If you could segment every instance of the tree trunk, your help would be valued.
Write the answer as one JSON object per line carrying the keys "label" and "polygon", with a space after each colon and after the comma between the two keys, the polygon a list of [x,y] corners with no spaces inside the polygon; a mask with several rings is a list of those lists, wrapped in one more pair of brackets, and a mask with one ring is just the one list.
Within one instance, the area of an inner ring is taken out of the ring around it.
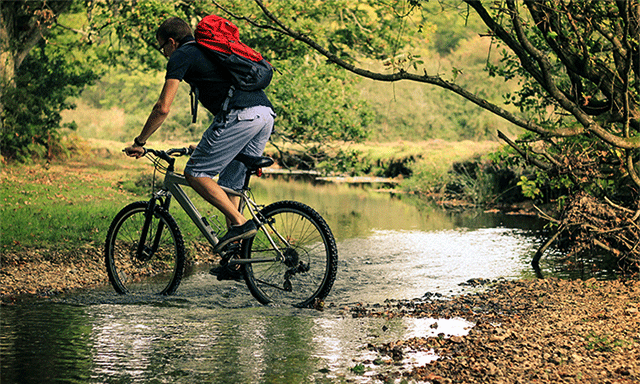
{"label": "tree trunk", "polygon": [[10,37],[11,33],[9,29],[12,24],[13,26],[13,14],[9,12],[5,12],[5,8],[9,6],[3,3],[0,15],[0,116],[2,116],[4,109],[2,100],[5,89],[9,87],[15,87],[15,83],[14,79],[15,75],[15,62],[14,57],[10,49]]}

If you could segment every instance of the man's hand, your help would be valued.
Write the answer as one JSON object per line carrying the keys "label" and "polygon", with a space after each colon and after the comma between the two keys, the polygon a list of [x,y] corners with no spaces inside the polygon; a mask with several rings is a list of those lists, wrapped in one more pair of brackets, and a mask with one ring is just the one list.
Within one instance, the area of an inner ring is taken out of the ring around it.
{"label": "man's hand", "polygon": [[127,155],[131,157],[135,157],[137,159],[144,156],[145,152],[144,148],[136,145],[134,144],[124,149],[124,151]]}

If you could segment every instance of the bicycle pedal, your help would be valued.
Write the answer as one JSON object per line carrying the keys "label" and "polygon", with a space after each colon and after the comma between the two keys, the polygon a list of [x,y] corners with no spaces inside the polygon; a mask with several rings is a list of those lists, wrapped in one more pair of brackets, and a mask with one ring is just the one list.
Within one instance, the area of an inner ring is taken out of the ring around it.
{"label": "bicycle pedal", "polygon": [[241,250],[241,244],[239,243],[231,243],[223,248],[220,252],[220,255],[222,259],[227,261],[233,257],[239,255]]}

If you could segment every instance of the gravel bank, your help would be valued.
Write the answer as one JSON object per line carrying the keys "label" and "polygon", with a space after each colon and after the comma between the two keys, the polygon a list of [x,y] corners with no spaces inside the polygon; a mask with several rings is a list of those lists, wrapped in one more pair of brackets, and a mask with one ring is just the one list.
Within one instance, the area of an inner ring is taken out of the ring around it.
{"label": "gravel bank", "polygon": [[[484,292],[456,297],[451,300],[420,300],[393,302],[381,307],[351,307],[352,316],[396,317],[401,316],[440,318],[461,317],[477,323],[466,337],[447,337],[415,338],[370,347],[382,357],[376,363],[382,365],[383,372],[376,377],[386,383],[400,378],[441,383],[640,383],[640,282],[636,280],[620,281],[566,281],[554,279],[501,282]],[[394,364],[408,351],[431,351],[442,358],[429,364],[402,371]]]}

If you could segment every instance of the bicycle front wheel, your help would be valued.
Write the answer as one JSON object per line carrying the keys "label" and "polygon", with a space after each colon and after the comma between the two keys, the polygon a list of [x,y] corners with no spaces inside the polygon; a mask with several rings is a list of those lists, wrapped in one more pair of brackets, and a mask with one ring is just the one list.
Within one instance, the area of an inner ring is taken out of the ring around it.
{"label": "bicycle front wheel", "polygon": [[[148,202],[140,201],[131,204],[122,209],[116,216],[112,222],[108,232],[105,247],[105,261],[110,282],[118,293],[154,294],[170,295],[176,290],[182,278],[185,264],[185,253],[183,239],[177,224],[171,215],[160,207],[156,206],[146,233],[143,232]],[[140,240],[144,238],[144,244],[139,248]]]}
{"label": "bicycle front wheel", "polygon": [[[336,244],[330,229],[324,220],[315,210],[304,204],[292,201],[280,201],[265,207],[258,216],[265,226],[252,238],[244,241],[242,257],[252,261],[244,269],[246,283],[253,296],[264,305],[269,303],[291,305],[299,307],[309,307],[317,305],[328,295],[336,277],[338,256]],[[271,244],[267,235],[275,242],[276,248]]]}

